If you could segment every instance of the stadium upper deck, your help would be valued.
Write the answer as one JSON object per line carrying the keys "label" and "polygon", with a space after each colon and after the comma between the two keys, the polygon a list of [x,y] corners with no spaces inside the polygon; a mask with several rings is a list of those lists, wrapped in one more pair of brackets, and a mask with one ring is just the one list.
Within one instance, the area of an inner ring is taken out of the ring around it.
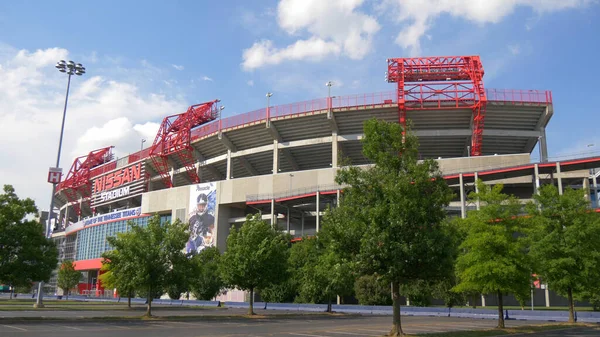
{"label": "stadium upper deck", "polygon": [[[197,173],[202,181],[214,181],[268,174],[333,167],[337,166],[338,154],[358,165],[368,163],[361,153],[362,124],[369,118],[378,118],[398,123],[398,108],[396,91],[387,92],[323,98],[261,109],[213,121],[191,130],[191,141]],[[545,148],[545,129],[553,113],[551,91],[486,89],[488,102],[483,133],[482,155],[528,153],[541,141],[543,156],[547,156]],[[447,108],[453,101],[441,98],[437,101],[429,99],[428,104],[435,105],[428,110],[408,111],[407,118],[412,121],[414,133],[419,137],[420,145],[419,151],[422,158],[444,158],[468,156],[473,132],[473,111],[468,108]],[[153,161],[149,159],[150,147],[130,155],[95,167],[89,173],[90,181],[94,178],[138,162],[144,163],[146,184],[144,191],[166,188]],[[169,156],[168,160],[173,186],[184,186],[192,183],[178,156]],[[70,200],[64,191],[56,194],[57,207],[61,207]],[[92,209],[81,206],[84,214],[91,214]]]}

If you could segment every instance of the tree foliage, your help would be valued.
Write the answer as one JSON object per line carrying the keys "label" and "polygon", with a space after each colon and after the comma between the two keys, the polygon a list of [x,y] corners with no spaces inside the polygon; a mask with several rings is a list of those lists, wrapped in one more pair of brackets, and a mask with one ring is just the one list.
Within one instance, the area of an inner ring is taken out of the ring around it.
{"label": "tree foliage", "polygon": [[225,284],[230,287],[236,287],[250,292],[250,298],[249,315],[253,315],[253,301],[254,291],[258,288],[265,288],[270,285],[280,283],[285,280],[288,254],[287,242],[281,233],[262,220],[260,214],[248,215],[245,222],[239,230],[232,226],[227,241],[227,248],[221,259],[219,270]]}
{"label": "tree foliage", "polygon": [[597,214],[589,212],[589,203],[584,197],[585,191],[567,188],[561,196],[558,190],[554,185],[543,185],[539,191],[539,195],[534,195],[535,203],[528,204],[528,209],[533,221],[538,226],[531,250],[532,255],[536,264],[536,271],[549,286],[559,294],[568,298],[569,304],[569,321],[574,323],[574,297],[579,297],[597,284],[600,274],[600,220]]}
{"label": "tree foliage", "polygon": [[403,335],[400,323],[400,285],[423,280],[443,279],[451,274],[455,247],[451,232],[447,228],[445,208],[454,196],[442,176],[437,163],[432,160],[418,161],[418,142],[408,129],[404,138],[400,124],[373,119],[364,123],[363,154],[376,165],[368,168],[346,167],[338,172],[336,182],[350,187],[344,189],[343,199],[339,207],[331,211],[330,218],[322,228],[329,245],[342,256],[346,254],[354,256],[359,274],[371,274],[376,273],[392,284],[392,294],[394,310],[394,324],[390,335]]}
{"label": "tree foliage", "polygon": [[532,266],[527,250],[530,244],[531,225],[529,221],[519,216],[523,208],[518,198],[502,193],[503,185],[499,184],[491,187],[478,180],[477,185],[480,193],[472,193],[469,197],[474,201],[478,199],[482,205],[480,210],[470,212],[466,218],[459,221],[462,230],[465,234],[465,238],[460,247],[460,253],[456,264],[459,282],[455,290],[461,292],[491,293],[498,295],[498,328],[504,328],[502,295],[506,293],[521,294],[530,290]]}
{"label": "tree foliage", "polygon": [[123,233],[118,233],[116,237],[106,238],[115,250],[104,253],[103,257],[108,260],[104,263],[111,265],[107,268],[118,278],[126,276],[130,277],[130,283],[137,292],[147,297],[147,316],[151,316],[151,309],[152,299],[158,294],[162,294],[166,289],[169,273],[175,263],[181,260],[184,254],[183,249],[188,238],[187,226],[177,219],[172,223],[161,224],[160,215],[155,215],[148,222],[147,226],[143,227],[132,222],[129,223],[130,231]]}
{"label": "tree foliage", "polygon": [[392,299],[390,295],[390,283],[384,279],[375,274],[371,275],[363,275],[357,278],[354,285],[355,296],[361,305],[392,305]]}
{"label": "tree foliage", "polygon": [[76,270],[72,260],[64,260],[58,272],[57,279],[57,286],[65,292],[67,300],[71,289],[78,285],[81,278],[81,272]]}
{"label": "tree foliage", "polygon": [[221,293],[224,287],[224,284],[218,269],[221,259],[221,255],[217,247],[208,247],[192,257],[190,263],[191,264],[190,289],[197,299],[206,300],[211,300],[220,293]]}
{"label": "tree foliage", "polygon": [[38,210],[31,198],[21,199],[16,195],[15,190],[11,185],[4,185],[3,192],[0,196],[0,282],[16,287],[23,286],[31,286],[32,282],[42,281],[47,282],[58,263],[58,251],[54,243],[49,239],[45,237],[44,225],[32,219],[37,214]]}

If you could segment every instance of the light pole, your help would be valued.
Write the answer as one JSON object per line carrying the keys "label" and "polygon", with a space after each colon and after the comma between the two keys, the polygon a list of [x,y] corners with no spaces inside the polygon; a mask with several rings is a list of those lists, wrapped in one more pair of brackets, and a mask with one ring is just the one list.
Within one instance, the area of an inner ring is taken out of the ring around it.
{"label": "light pole", "polygon": [[269,109],[270,103],[270,97],[273,96],[273,93],[269,92],[266,94],[267,102],[267,114]]}
{"label": "light pole", "polygon": [[328,98],[331,97],[331,87],[333,84],[332,80],[325,83],[325,84],[328,88]]}
{"label": "light pole", "polygon": [[141,142],[141,147],[140,151],[144,150],[143,149],[143,145],[146,141],[146,139],[142,139]]}
{"label": "light pole", "polygon": [[[85,69],[81,63],[76,63],[70,60],[71,61],[60,60],[55,66],[59,71],[68,75],[68,80],[64,106],[62,120],[59,142],[56,164],[55,168],[59,168],[60,164],[60,159],[64,129],[68,97],[70,86],[71,76],[76,75],[80,76],[85,74]],[[50,237],[51,221],[53,216],[54,196],[56,189],[56,183],[52,183],[52,192],[45,233],[46,237]],[[36,302],[33,307],[43,307],[43,281],[40,281],[38,285],[38,290]]]}

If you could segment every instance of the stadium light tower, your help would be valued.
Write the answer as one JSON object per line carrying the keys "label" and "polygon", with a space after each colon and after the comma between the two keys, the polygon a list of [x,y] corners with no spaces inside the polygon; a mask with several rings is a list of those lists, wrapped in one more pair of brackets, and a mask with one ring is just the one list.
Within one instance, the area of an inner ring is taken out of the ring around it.
{"label": "stadium light tower", "polygon": [[[76,75],[80,76],[85,74],[85,69],[81,63],[76,63],[70,60],[71,61],[60,60],[55,66],[59,71],[68,75],[68,80],[62,119],[57,157],[55,169],[60,168],[60,160],[64,130],[65,121],[71,78],[72,75]],[[57,182],[52,182],[52,193],[50,203],[50,205],[45,233],[46,237],[50,237],[51,221],[53,216],[54,198]],[[34,307],[43,307],[42,298],[43,300],[43,281],[39,281],[37,297]]]}
{"label": "stadium light tower", "polygon": [[333,84],[332,80],[325,83],[325,84],[328,88],[328,97],[331,97],[331,87]]}

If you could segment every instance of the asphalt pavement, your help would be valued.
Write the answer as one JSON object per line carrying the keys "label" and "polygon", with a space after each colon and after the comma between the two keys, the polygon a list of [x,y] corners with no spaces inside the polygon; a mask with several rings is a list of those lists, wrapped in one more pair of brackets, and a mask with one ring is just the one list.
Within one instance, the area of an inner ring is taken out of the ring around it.
{"label": "asphalt pavement", "polygon": [[[274,317],[249,319],[235,318],[208,320],[197,318],[155,321],[149,320],[91,321],[87,320],[43,321],[27,321],[13,322],[0,320],[0,337],[31,337],[36,336],[59,337],[77,337],[81,336],[92,337],[110,336],[119,337],[165,337],[170,336],[183,337],[224,336],[305,337],[360,337],[386,335],[391,327],[391,316],[321,316],[307,317],[298,316],[294,317]],[[401,318],[404,331],[409,334],[489,329],[494,328],[497,322],[494,320],[439,317],[429,317],[408,316]],[[543,334],[545,336],[594,336],[576,331],[566,330],[554,335]],[[522,321],[506,321],[507,327],[536,324],[542,322]]]}

